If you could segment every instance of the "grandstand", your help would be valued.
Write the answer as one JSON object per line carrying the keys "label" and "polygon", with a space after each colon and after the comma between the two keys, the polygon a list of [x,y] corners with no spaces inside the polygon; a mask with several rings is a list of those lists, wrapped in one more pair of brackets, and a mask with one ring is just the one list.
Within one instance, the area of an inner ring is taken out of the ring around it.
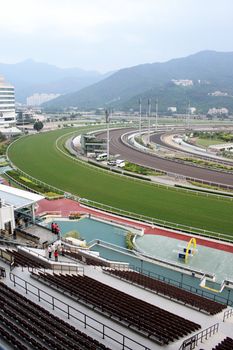
{"label": "grandstand", "polygon": [[[0,267],[7,273],[2,274],[0,285],[0,302],[1,306],[0,317],[0,344],[3,349],[94,349],[166,349],[170,350],[187,349],[232,349],[232,333],[233,325],[231,317],[233,313],[231,308],[225,304],[204,297],[135,271],[127,264],[115,268],[107,266],[96,258],[82,260],[81,255],[67,250],[65,256],[60,259],[59,263],[49,261],[45,262],[46,258],[38,253],[29,255],[25,249],[7,247],[1,249]],[[76,263],[76,269],[68,270],[69,262],[73,267]]]}
{"label": "grandstand", "polygon": [[[233,350],[233,310],[232,285],[230,280],[226,280],[220,292],[211,287],[212,275],[194,273],[185,263],[180,273],[178,266],[172,264],[165,266],[159,259],[149,260],[141,255],[137,255],[121,246],[116,254],[116,246],[107,243],[109,257],[93,254],[95,248],[104,248],[99,240],[89,248],[81,249],[58,239],[46,227],[31,226],[29,233],[20,227],[16,229],[17,237],[25,237],[27,244],[21,245],[13,236],[7,239],[3,237],[0,252],[0,348],[6,350],[16,349],[25,350],[33,349],[46,350],[54,349],[63,350],[117,349],[134,350],[186,350],[190,349],[209,350]],[[49,241],[42,243],[40,231],[44,238],[54,240],[54,247],[63,244],[63,249],[57,262],[53,257],[49,258],[47,248]],[[132,261],[139,265],[133,265]],[[149,269],[155,267],[154,271]]]}

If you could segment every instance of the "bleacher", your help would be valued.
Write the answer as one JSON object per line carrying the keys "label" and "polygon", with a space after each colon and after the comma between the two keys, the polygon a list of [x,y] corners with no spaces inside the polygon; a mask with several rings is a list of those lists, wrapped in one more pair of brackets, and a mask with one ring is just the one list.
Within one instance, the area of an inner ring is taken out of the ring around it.
{"label": "bleacher", "polygon": [[84,255],[78,252],[73,252],[65,250],[65,255],[79,261],[79,262],[83,263],[87,265],[98,266],[108,266],[110,265],[106,262],[100,259],[97,258],[99,257],[94,258],[96,257],[87,256],[87,254]]}
{"label": "bleacher", "polygon": [[30,256],[28,255],[24,255],[22,252],[14,250],[6,250],[12,257],[14,262],[14,266],[19,266],[35,268],[49,268],[49,264],[45,262],[39,260],[31,254]]}
{"label": "bleacher", "polygon": [[152,339],[161,345],[167,344],[185,336],[201,328],[200,325],[169,312],[158,307],[136,298],[96,280],[86,276],[63,275],[44,273],[39,272],[38,274],[32,273],[35,278],[68,293],[76,299],[83,302],[111,318],[116,319],[125,325],[138,331],[139,333]]}
{"label": "bleacher", "polygon": [[117,277],[151,290],[155,292],[176,300],[199,310],[207,313],[211,315],[217,314],[227,307],[226,305],[217,302],[203,297],[199,295],[189,292],[177,287],[155,279],[134,271],[125,270],[107,269],[103,270]]}
{"label": "bleacher", "polygon": [[229,337],[226,337],[223,341],[213,348],[212,350],[232,350],[233,348],[233,339]]}
{"label": "bleacher", "polygon": [[59,350],[110,350],[106,346],[100,343],[96,340],[88,336],[46,310],[8,287],[4,284],[0,282],[0,337],[14,349],[25,350],[37,349],[42,350],[54,349]]}

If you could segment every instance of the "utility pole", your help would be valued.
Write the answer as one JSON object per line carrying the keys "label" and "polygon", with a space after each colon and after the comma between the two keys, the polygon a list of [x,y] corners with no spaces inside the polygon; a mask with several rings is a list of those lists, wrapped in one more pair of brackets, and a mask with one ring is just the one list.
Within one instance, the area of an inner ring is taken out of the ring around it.
{"label": "utility pole", "polygon": [[151,111],[151,99],[148,99],[148,145],[150,142],[150,131],[151,127],[150,123]]}
{"label": "utility pole", "polygon": [[155,120],[156,124],[155,122],[156,126],[156,132],[158,129],[158,98],[156,98],[156,122]]}
{"label": "utility pole", "polygon": [[187,109],[186,120],[186,126],[189,130],[190,126],[190,101],[189,101]]}
{"label": "utility pole", "polygon": [[107,130],[107,160],[109,160],[109,112],[106,108],[105,113],[106,118]]}
{"label": "utility pole", "polygon": [[141,98],[139,98],[139,135],[141,138],[142,124],[141,126],[142,120],[142,115],[141,102]]}

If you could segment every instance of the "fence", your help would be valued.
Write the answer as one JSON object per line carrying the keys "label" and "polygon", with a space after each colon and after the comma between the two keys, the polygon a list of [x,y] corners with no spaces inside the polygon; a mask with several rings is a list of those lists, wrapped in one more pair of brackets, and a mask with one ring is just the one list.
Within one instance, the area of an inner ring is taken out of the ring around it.
{"label": "fence", "polygon": [[209,338],[217,332],[218,332],[219,327],[219,323],[217,323],[213,325],[191,337],[185,340],[180,347],[179,350],[183,350],[187,349],[190,350],[195,349],[199,342],[203,342],[203,340],[207,340]]}
{"label": "fence", "polygon": [[223,317],[223,322],[225,322],[225,320],[232,316],[233,316],[233,309],[229,309],[225,311]]}
{"label": "fence", "polygon": [[88,327],[97,332],[103,339],[107,338],[118,344],[122,349],[131,350],[151,350],[148,347],[119,332],[103,323],[81,311],[73,307],[59,299],[37,287],[29,282],[14,274],[10,272],[10,279],[14,286],[18,286],[24,289],[27,294],[31,294],[38,298],[39,302],[43,301],[51,306],[53,310],[57,309],[65,314],[68,319],[73,319],[77,321],[81,322],[85,329]]}

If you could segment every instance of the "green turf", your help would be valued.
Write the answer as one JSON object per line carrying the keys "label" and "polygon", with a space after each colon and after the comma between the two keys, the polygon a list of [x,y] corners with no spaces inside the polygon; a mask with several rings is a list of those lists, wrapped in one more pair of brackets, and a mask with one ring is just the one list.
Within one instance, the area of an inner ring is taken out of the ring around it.
{"label": "green turf", "polygon": [[218,138],[208,138],[210,139],[204,138],[197,138],[196,140],[196,144],[199,146],[208,147],[212,145],[221,144],[223,144],[227,142],[225,141],[224,141]]}
{"label": "green turf", "polygon": [[70,129],[61,129],[53,132],[43,133],[33,136],[28,136],[19,140],[10,147],[9,152],[9,156],[15,165],[29,174],[39,179],[73,194],[136,213],[191,226],[197,227],[218,232],[232,234],[233,228],[233,203],[228,199],[219,199],[202,195],[188,194],[182,190],[168,189],[154,186],[149,183],[144,183],[116,175],[105,173],[95,168],[91,168],[76,162],[60,152],[56,148],[56,139],[60,136],[66,133],[70,133]]}

